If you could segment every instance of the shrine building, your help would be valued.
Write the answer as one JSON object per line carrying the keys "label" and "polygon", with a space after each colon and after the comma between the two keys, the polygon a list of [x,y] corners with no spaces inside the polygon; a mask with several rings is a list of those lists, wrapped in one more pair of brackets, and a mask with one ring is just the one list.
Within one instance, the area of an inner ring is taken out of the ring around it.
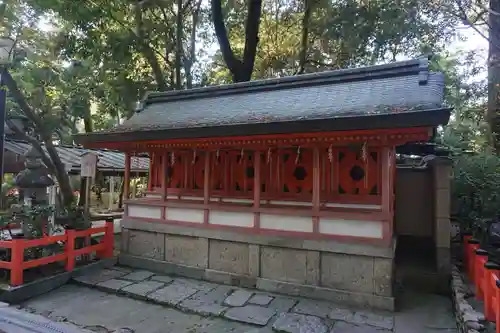
{"label": "shrine building", "polygon": [[[137,112],[122,124],[108,131],[77,135],[74,139],[85,147],[115,149],[126,153],[126,179],[130,179],[130,160],[145,152],[151,157],[147,196],[127,200],[122,226],[122,249],[119,260],[121,264],[172,274],[281,293],[386,309],[394,309],[394,257],[397,241],[394,225],[396,147],[407,143],[430,141],[438,126],[447,124],[451,110],[443,106],[444,79],[442,74],[429,71],[427,58],[388,64],[178,91],[148,93]],[[130,198],[130,188],[128,180],[125,184],[125,195]]]}

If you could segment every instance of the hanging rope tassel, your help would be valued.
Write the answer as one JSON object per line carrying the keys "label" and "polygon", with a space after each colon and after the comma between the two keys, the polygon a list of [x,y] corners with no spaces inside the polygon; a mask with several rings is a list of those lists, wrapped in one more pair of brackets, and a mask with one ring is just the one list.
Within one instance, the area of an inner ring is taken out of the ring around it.
{"label": "hanging rope tassel", "polygon": [[196,162],[196,150],[194,150],[193,153],[192,165],[194,165]]}
{"label": "hanging rope tassel", "polygon": [[271,148],[269,148],[267,154],[267,164],[269,164],[271,160]]}
{"label": "hanging rope tassel", "polygon": [[175,163],[175,154],[173,151],[171,154],[171,166],[173,167]]}
{"label": "hanging rope tassel", "polygon": [[328,149],[328,158],[331,164],[332,162],[333,164],[333,152],[332,145],[330,145]]}
{"label": "hanging rope tassel", "polygon": [[295,164],[298,164],[300,157],[300,152],[301,154],[300,148],[301,150],[300,145],[297,150],[297,155],[295,160]]}

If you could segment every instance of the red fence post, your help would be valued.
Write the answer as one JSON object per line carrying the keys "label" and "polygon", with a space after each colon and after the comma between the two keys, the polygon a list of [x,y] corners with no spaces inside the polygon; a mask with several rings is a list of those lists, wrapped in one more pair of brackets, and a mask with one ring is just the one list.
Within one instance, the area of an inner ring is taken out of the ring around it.
{"label": "red fence post", "polygon": [[10,280],[12,286],[18,286],[23,284],[23,267],[22,267],[24,259],[24,245],[23,240],[12,239],[11,258],[11,275]]}
{"label": "red fence post", "polygon": [[66,237],[67,235],[66,246],[65,251],[67,256],[66,261],[66,271],[71,271],[74,269],[75,265],[75,254],[74,256],[75,248],[75,230],[70,229],[66,229],[65,231]]}
{"label": "red fence post", "polygon": [[469,245],[469,252],[468,256],[469,264],[468,266],[469,270],[469,279],[471,283],[474,283],[475,279],[475,260],[476,255],[475,251],[480,248],[479,247],[479,241],[475,240],[476,239],[472,239],[468,241]]}
{"label": "red fence post", "polygon": [[114,219],[112,218],[108,218],[106,219],[106,223],[105,225],[106,229],[104,237],[104,245],[105,249],[103,252],[103,256],[104,258],[108,258],[113,257],[114,241]]}
{"label": "red fence post", "polygon": [[488,252],[483,249],[476,249],[475,252],[475,266],[474,281],[476,289],[476,300],[480,300],[484,299],[484,281],[486,278],[486,273],[487,271],[484,266],[486,264],[488,257]]}
{"label": "red fence post", "polygon": [[493,306],[495,313],[495,321],[497,325],[496,326],[496,333],[500,333],[500,303],[500,280],[495,280],[495,287],[496,285],[495,292],[494,290],[496,296],[495,298],[496,304],[493,304]]}
{"label": "red fence post", "polygon": [[485,269],[484,290],[484,310],[485,318],[490,321],[495,321],[495,311],[493,302],[496,297],[496,285],[495,276],[497,276],[500,271],[500,265],[493,262],[488,262],[484,265]]}

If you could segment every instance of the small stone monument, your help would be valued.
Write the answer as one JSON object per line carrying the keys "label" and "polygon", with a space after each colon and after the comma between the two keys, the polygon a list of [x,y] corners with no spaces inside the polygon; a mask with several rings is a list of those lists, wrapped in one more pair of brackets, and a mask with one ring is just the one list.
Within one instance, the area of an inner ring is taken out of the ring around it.
{"label": "small stone monument", "polygon": [[42,164],[41,155],[33,146],[25,155],[25,169],[18,174],[15,179],[15,183],[20,191],[20,199],[24,201],[25,205],[31,206],[32,205],[48,205],[47,187],[55,185],[54,181],[50,177],[46,167]]}

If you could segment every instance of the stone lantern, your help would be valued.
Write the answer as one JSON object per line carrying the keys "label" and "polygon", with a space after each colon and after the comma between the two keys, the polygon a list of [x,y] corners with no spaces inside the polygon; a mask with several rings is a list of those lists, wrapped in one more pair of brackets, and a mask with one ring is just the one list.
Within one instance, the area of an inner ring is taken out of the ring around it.
{"label": "stone lantern", "polygon": [[42,163],[41,159],[41,155],[35,148],[31,148],[25,155],[25,169],[18,174],[15,179],[15,183],[20,191],[20,199],[24,201],[25,204],[29,206],[34,205],[44,205],[48,204],[47,188],[55,184],[53,180],[50,177],[46,168]]}

